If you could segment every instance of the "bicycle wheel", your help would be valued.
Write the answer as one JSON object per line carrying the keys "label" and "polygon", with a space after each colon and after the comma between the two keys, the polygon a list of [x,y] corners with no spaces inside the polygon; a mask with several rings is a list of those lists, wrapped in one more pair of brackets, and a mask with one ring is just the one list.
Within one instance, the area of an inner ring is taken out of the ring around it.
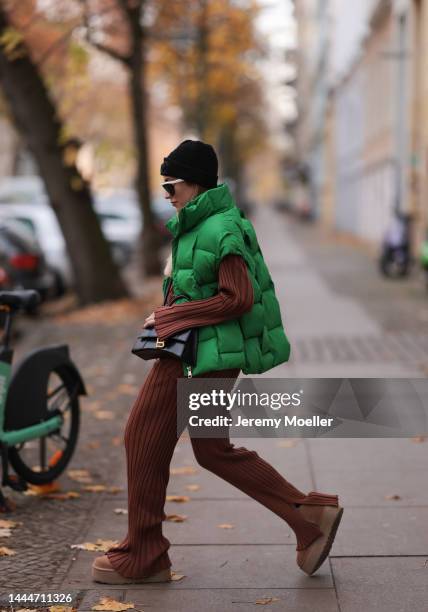
{"label": "bicycle wheel", "polygon": [[62,473],[72,457],[77,441],[79,430],[80,410],[78,394],[79,383],[66,367],[60,366],[50,373],[47,386],[46,402],[47,410],[46,419],[61,413],[63,421],[59,429],[43,437],[24,442],[9,449],[9,460],[16,473],[29,483],[38,485],[50,483]]}

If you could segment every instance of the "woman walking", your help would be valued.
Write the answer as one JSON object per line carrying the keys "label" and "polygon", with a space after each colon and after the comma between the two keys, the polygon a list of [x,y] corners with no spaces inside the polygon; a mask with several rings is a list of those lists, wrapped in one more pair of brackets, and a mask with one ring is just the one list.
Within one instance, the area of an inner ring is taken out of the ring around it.
{"label": "woman walking", "polygon": [[[156,308],[145,320],[144,327],[154,327],[160,341],[184,329],[199,327],[197,361],[193,368],[172,357],[156,359],[134,403],[125,431],[128,487],[128,533],[120,544],[95,560],[92,567],[93,580],[107,584],[120,584],[169,581],[171,576],[171,563],[168,553],[170,542],[162,533],[162,522],[166,517],[164,509],[171,460],[177,440],[177,379],[189,376],[232,379],[232,384],[240,374],[262,373],[289,359],[290,347],[282,325],[281,316],[272,281],[262,255],[252,224],[241,214],[225,184],[217,185],[218,162],[213,146],[198,141],[185,140],[165,158],[161,168],[166,195],[178,213],[166,223],[173,236],[172,251],[164,271],[164,293],[167,305]],[[286,522],[296,534],[297,563],[305,573],[312,575],[327,557],[343,512],[338,502],[338,496],[312,491],[306,494],[296,488],[255,452],[233,444],[226,438],[191,438],[194,454],[199,464],[238,488],[268,508]],[[175,295],[189,296],[189,301],[171,305]]]}

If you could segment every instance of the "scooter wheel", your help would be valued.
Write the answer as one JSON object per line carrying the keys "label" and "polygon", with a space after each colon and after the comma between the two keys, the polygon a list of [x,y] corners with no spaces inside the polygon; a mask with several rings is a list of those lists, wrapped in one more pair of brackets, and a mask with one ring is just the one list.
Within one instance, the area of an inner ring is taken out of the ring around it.
{"label": "scooter wheel", "polygon": [[78,439],[80,415],[79,401],[77,391],[78,382],[66,367],[60,366],[50,373],[47,387],[46,404],[47,408],[46,419],[50,418],[55,414],[62,414],[62,423],[60,428],[46,436],[24,442],[9,449],[9,461],[16,473],[29,483],[39,485],[50,483],[62,473],[68,464],[73,454]]}

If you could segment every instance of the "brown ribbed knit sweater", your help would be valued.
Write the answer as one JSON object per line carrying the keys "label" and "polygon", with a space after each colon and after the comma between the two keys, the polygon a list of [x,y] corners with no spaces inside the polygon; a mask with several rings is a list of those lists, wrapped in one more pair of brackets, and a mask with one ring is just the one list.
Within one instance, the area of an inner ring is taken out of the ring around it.
{"label": "brown ribbed knit sweater", "polygon": [[219,267],[218,288],[218,293],[210,298],[178,304],[168,305],[173,298],[172,283],[167,298],[167,305],[155,309],[155,328],[159,338],[164,339],[176,333],[193,327],[216,324],[226,320],[237,318],[250,309],[253,304],[253,290],[244,259],[238,255],[229,255],[223,258]]}

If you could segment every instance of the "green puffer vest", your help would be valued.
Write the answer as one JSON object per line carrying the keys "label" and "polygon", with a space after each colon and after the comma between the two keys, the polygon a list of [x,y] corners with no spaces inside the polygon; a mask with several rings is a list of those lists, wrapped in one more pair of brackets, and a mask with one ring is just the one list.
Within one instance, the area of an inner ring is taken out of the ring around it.
{"label": "green puffer vest", "polygon": [[[253,225],[237,207],[226,184],[222,184],[201,194],[186,204],[166,225],[173,236],[172,247],[172,281],[175,295],[183,294],[194,300],[209,298],[218,293],[218,271],[221,260],[228,254],[239,254],[245,259],[254,294],[254,302],[251,309],[238,318],[218,324],[198,327],[198,348],[196,365],[192,368],[187,364],[183,364],[183,372],[189,376],[222,369],[239,368],[246,374],[262,373],[289,359],[290,345],[283,329],[279,304],[274,291],[274,286],[258,243]],[[165,276],[163,284],[164,296],[169,277]],[[190,300],[181,297],[176,303]]]}

